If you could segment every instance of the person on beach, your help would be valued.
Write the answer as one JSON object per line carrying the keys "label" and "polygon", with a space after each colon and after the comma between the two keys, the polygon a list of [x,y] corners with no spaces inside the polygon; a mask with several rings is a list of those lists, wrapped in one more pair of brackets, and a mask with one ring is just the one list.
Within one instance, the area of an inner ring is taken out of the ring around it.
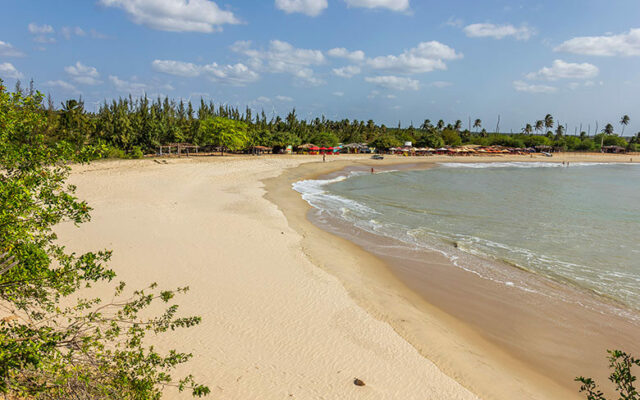
{"label": "person on beach", "polygon": [[326,162],[326,156],[323,152],[323,162]]}
{"label": "person on beach", "polygon": [[372,166],[371,170],[371,174],[374,174],[374,169]]}

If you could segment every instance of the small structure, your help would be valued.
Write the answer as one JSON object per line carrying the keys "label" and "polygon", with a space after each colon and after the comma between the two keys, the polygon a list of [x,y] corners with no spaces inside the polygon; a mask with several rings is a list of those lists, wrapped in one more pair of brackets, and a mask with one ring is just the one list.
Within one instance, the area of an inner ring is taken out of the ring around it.
{"label": "small structure", "polygon": [[161,156],[166,155],[170,156],[176,154],[179,158],[182,154],[188,156],[193,153],[197,154],[198,152],[199,146],[188,143],[170,143],[159,146],[159,155]]}
{"label": "small structure", "polygon": [[613,145],[609,146],[604,146],[602,147],[602,151],[606,153],[626,153],[626,149],[624,147]]}
{"label": "small structure", "polygon": [[248,149],[250,154],[259,155],[268,154],[272,153],[273,149],[271,147],[261,146],[253,146]]}
{"label": "small structure", "polygon": [[342,151],[346,153],[354,154],[365,153],[370,153],[371,151],[367,144],[368,143],[351,143],[342,146]]}

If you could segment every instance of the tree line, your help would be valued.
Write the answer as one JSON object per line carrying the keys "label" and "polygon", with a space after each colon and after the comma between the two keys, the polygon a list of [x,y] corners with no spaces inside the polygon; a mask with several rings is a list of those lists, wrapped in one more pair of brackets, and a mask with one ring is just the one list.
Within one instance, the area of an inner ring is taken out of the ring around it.
{"label": "tree line", "polygon": [[[135,98],[131,96],[103,102],[95,112],[86,111],[83,99],[69,99],[56,108],[50,97],[42,103],[41,112],[46,116],[48,141],[66,142],[78,149],[88,145],[102,145],[110,157],[139,157],[143,154],[155,153],[160,145],[185,142],[202,146],[210,145],[233,151],[241,150],[254,146],[272,147],[275,151],[290,145],[294,147],[306,143],[329,147],[344,143],[367,143],[378,150],[402,146],[406,141],[420,147],[458,146],[463,144],[498,145],[520,148],[536,146],[549,146],[565,151],[599,151],[601,147],[615,145],[634,152],[640,140],[640,132],[628,140],[615,133],[613,125],[609,123],[593,136],[582,130],[578,135],[567,135],[566,126],[555,121],[551,114],[524,126],[519,133],[486,132],[480,119],[475,119],[471,129],[463,129],[461,120],[450,123],[440,120],[434,123],[427,119],[418,127],[412,125],[391,127],[370,121],[344,119],[336,121],[321,117],[309,120],[300,119],[294,107],[284,119],[277,115],[268,117],[263,110],[256,114],[249,106],[242,110],[237,107],[207,102],[203,99],[196,103],[166,98],[149,99],[146,95]],[[27,91],[18,84],[15,91],[24,94],[33,93],[33,85]],[[620,122],[623,133],[630,120],[625,114]]]}

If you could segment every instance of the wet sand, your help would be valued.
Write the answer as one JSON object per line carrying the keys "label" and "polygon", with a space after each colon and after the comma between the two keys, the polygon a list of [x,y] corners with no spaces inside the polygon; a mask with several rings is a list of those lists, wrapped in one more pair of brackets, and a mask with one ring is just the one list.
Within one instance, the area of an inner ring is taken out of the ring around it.
{"label": "wet sand", "polygon": [[[424,251],[409,255],[401,243],[367,233],[338,221],[321,221],[307,209],[308,216],[317,226],[347,239],[357,246],[348,250],[361,257],[363,249],[384,264],[369,268],[368,290],[346,286],[362,305],[388,322],[428,358],[435,361],[441,369],[483,398],[580,398],[574,378],[578,375],[591,376],[606,384],[607,370],[606,349],[620,349],[637,354],[640,350],[636,338],[640,336],[640,327],[635,323],[614,314],[616,306],[596,296],[505,265],[498,266],[526,280],[543,294],[532,294],[485,279],[455,266],[440,253]],[[311,168],[306,175],[300,169],[286,179],[290,182],[298,178],[319,177],[318,169]],[[610,158],[604,156],[573,158],[570,161],[630,161],[621,157]],[[355,277],[337,267],[325,267],[346,282]],[[300,221],[297,229],[304,229],[310,250],[315,247],[308,238],[313,230]],[[359,166],[350,166],[345,170],[366,169],[379,164],[369,162]],[[506,161],[472,157],[469,161]],[[464,158],[445,158],[447,162],[468,161]],[[403,159],[407,166],[416,167],[411,159]],[[419,160],[417,165],[428,167],[430,163]],[[331,171],[330,177],[343,172]],[[284,211],[291,221],[291,212]],[[531,161],[521,158],[516,161]]]}

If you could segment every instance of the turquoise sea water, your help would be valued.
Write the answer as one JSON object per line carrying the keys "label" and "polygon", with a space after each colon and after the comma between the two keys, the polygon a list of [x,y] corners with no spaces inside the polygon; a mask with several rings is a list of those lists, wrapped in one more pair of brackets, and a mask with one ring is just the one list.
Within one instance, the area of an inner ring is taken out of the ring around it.
{"label": "turquoise sea water", "polygon": [[[433,249],[448,255],[456,265],[480,273],[487,273],[476,260],[499,260],[564,283],[590,290],[623,303],[631,308],[640,309],[640,164],[573,164],[568,168],[556,163],[498,163],[458,164],[442,164],[428,170],[404,170],[377,174],[357,173],[329,180],[299,182],[293,185],[317,211],[340,219],[370,232],[398,239],[407,245]],[[507,279],[502,279],[505,284],[515,285]],[[527,283],[515,282],[524,288]]]}

